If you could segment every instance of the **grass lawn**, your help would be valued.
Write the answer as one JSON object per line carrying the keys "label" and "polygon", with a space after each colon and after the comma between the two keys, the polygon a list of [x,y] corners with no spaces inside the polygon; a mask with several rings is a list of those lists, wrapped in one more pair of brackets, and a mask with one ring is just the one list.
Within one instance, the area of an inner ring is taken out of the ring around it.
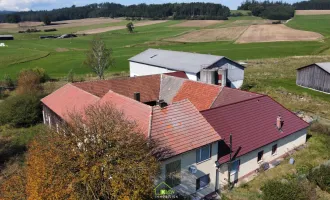
{"label": "grass lawn", "polygon": [[[235,60],[243,60],[263,58],[274,58],[301,55],[310,55],[320,51],[325,44],[321,42],[284,42],[268,43],[236,44],[229,42],[193,43],[174,43],[164,42],[163,39],[176,36],[185,32],[199,29],[201,28],[181,27],[170,27],[182,21],[168,21],[168,22],[140,27],[136,27],[136,33],[130,34],[125,30],[119,30],[99,34],[113,50],[113,55],[116,61],[115,66],[106,72],[109,73],[128,71],[129,67],[127,59],[149,48],[159,48],[173,50],[195,52],[208,54],[223,55]],[[0,78],[8,73],[14,80],[21,69],[39,67],[44,68],[52,78],[61,78],[66,76],[71,69],[77,76],[84,76],[93,72],[84,66],[83,62],[85,58],[85,51],[89,48],[89,44],[93,36],[83,36],[72,39],[54,39],[40,40],[38,36],[46,34],[42,33],[21,34],[14,34],[15,40],[5,42],[8,47],[0,48]],[[225,22],[229,24],[239,20],[245,21],[260,20],[260,18],[249,16],[231,18]],[[73,31],[66,28],[57,32],[62,33],[68,31]],[[105,25],[93,25],[93,28]],[[48,34],[57,34],[55,33],[45,33]],[[225,25],[220,23],[219,26]],[[77,27],[71,28],[76,29]]]}
{"label": "grass lawn", "polygon": [[[310,165],[313,166],[317,166],[321,164],[330,159],[330,153],[329,155],[330,147],[329,145],[330,141],[330,135],[321,134],[310,131],[309,138],[307,142],[307,147],[301,150],[294,153],[294,154],[287,158],[278,166],[265,172],[259,174],[256,178],[249,182],[241,185],[241,187],[235,188],[231,191],[226,193],[225,196],[233,200],[252,200],[261,199],[260,189],[263,184],[267,181],[273,179],[284,178],[290,176],[295,173],[297,169],[305,167]],[[325,200],[330,198],[330,194],[320,190],[317,190],[317,193],[320,199]],[[295,164],[290,166],[289,162],[289,158],[292,157],[295,159]]]}
{"label": "grass lawn", "polygon": [[312,31],[320,33],[325,36],[329,36],[330,34],[330,28],[329,30],[330,22],[330,15],[297,15],[287,24],[286,25],[292,28],[297,29],[309,31]]}

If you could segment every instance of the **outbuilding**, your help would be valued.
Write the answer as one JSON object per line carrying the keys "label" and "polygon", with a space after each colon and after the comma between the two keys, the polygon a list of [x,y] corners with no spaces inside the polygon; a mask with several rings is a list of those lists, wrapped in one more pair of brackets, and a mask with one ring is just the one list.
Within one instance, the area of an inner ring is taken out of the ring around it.
{"label": "outbuilding", "polygon": [[130,77],[167,73],[171,72],[182,71],[186,73],[187,77],[191,80],[224,86],[228,86],[234,88],[239,88],[242,86],[244,78],[244,71],[245,67],[240,64],[229,59],[223,56],[175,51],[156,49],[149,49],[129,59],[130,65]]}
{"label": "outbuilding", "polygon": [[0,35],[0,41],[3,40],[14,40],[14,37],[11,35]]}
{"label": "outbuilding", "polygon": [[325,62],[323,63],[317,63],[305,66],[297,69],[297,75],[296,84],[300,86],[309,88],[328,93],[330,93],[330,62]]}

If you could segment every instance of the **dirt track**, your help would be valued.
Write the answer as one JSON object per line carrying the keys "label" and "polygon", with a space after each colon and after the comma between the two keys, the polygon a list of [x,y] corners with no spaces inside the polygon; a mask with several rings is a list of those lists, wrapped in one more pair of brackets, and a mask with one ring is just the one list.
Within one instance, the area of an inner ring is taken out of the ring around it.
{"label": "dirt track", "polygon": [[[125,26],[115,26],[111,27],[101,28],[95,29],[80,31],[78,31],[77,34],[94,34],[106,32],[116,30],[124,29],[127,27]],[[168,20],[158,20],[156,21],[145,21],[137,23],[134,24],[135,27],[150,25],[155,24],[166,22]]]}
{"label": "dirt track", "polygon": [[297,30],[288,27],[282,24],[278,24],[280,25],[253,25],[248,28],[239,38],[236,42],[237,43],[243,43],[262,42],[266,42],[287,41],[308,41],[317,40],[323,38],[321,34],[313,32]]}
{"label": "dirt track", "polygon": [[229,41],[237,39],[248,27],[249,26],[239,26],[237,27],[222,28],[216,29],[206,29],[190,32],[186,34],[178,36],[178,37],[168,39],[168,41],[185,42],[202,42],[223,41]]}
{"label": "dirt track", "polygon": [[170,26],[173,27],[205,27],[216,24],[225,22],[222,20],[190,20],[188,21],[187,21],[177,24]]}
{"label": "dirt track", "polygon": [[296,10],[295,15],[328,15],[330,14],[330,10]]}

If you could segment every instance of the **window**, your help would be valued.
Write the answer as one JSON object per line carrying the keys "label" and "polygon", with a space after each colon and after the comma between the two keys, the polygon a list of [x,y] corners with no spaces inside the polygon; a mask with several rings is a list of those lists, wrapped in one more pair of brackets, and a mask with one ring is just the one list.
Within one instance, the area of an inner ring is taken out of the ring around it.
{"label": "window", "polygon": [[276,144],[272,146],[272,155],[276,155],[277,153],[277,144]]}
{"label": "window", "polygon": [[230,171],[232,175],[233,174],[234,174],[238,172],[239,170],[240,164],[240,160],[234,160],[236,161],[232,162]]}
{"label": "window", "polygon": [[211,157],[211,145],[208,145],[204,146],[196,150],[196,162],[198,163],[208,159]]}
{"label": "window", "polygon": [[258,151],[258,160],[256,161],[261,162],[262,162],[263,155],[264,151],[260,151],[259,153]]}
{"label": "window", "polygon": [[166,173],[166,178],[165,182],[171,187],[174,187],[180,184],[181,182],[181,160],[177,160],[177,161],[172,162],[168,164],[167,163],[165,167]]}
{"label": "window", "polygon": [[207,175],[201,177],[196,180],[196,190],[199,190],[204,188],[209,185],[210,181],[210,177],[208,173]]}

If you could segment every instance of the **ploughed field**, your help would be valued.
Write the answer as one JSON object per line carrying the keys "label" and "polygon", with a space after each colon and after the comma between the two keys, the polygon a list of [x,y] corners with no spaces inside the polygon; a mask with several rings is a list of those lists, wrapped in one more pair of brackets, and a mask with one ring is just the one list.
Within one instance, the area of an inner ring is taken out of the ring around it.
{"label": "ploughed field", "polygon": [[295,15],[330,15],[330,10],[296,10],[295,13]]}
{"label": "ploughed field", "polygon": [[313,32],[307,31],[303,31],[290,28],[282,24],[275,25],[271,24],[273,25],[253,25],[248,28],[240,37],[236,42],[239,43],[263,42],[267,42],[288,41],[310,41],[322,39],[323,37],[321,34]]}

